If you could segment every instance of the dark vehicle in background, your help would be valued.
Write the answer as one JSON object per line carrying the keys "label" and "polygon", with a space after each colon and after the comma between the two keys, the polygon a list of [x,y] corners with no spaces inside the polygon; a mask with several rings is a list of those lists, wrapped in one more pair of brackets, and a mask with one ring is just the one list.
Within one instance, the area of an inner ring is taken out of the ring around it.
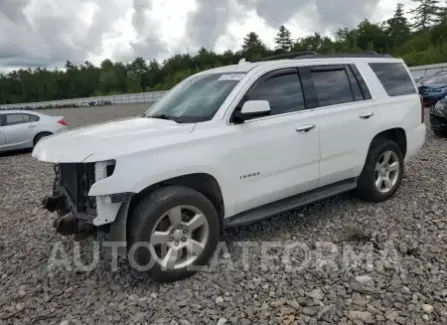
{"label": "dark vehicle in background", "polygon": [[442,136],[447,136],[447,98],[444,97],[433,106],[431,107],[430,112],[430,122],[431,128],[435,135]]}
{"label": "dark vehicle in background", "polygon": [[435,105],[437,102],[446,97],[447,93],[447,72],[441,72],[432,76],[426,77],[419,81],[419,93],[423,99],[424,105],[429,106]]}

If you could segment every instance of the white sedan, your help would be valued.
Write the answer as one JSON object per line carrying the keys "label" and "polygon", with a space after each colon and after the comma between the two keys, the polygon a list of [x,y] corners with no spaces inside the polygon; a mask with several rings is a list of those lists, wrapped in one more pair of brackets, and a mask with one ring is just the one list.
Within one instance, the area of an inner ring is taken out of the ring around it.
{"label": "white sedan", "polygon": [[0,152],[20,149],[33,148],[38,141],[44,137],[57,133],[64,130],[68,127],[66,122],[62,116],[51,116],[33,111],[21,110],[0,110]]}

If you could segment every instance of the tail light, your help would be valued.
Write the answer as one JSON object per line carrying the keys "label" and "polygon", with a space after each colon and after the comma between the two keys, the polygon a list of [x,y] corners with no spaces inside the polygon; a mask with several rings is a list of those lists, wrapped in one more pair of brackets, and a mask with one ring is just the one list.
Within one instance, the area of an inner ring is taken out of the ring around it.
{"label": "tail light", "polygon": [[420,97],[421,111],[421,123],[424,123],[425,119],[425,111],[424,107],[423,98],[420,94],[419,96]]}
{"label": "tail light", "polygon": [[62,118],[56,122],[64,126],[68,126],[65,120],[63,119],[65,118]]}

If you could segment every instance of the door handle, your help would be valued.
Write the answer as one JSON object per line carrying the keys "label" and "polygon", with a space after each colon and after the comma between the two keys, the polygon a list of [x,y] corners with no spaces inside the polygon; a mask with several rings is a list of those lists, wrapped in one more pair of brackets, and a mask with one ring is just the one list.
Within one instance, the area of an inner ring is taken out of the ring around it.
{"label": "door handle", "polygon": [[304,133],[308,132],[312,129],[316,127],[316,125],[312,124],[308,124],[310,125],[306,125],[298,127],[296,129],[297,132]]}
{"label": "door handle", "polygon": [[32,128],[36,127],[36,125],[29,125],[28,128]]}
{"label": "door handle", "polygon": [[374,113],[372,112],[368,112],[370,113],[364,113],[360,115],[358,116],[363,119],[367,119],[374,115]]}

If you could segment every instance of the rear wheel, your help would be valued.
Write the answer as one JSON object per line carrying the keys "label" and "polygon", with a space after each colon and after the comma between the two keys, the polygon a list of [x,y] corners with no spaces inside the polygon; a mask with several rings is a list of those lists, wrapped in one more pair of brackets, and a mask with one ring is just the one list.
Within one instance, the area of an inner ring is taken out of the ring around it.
{"label": "rear wheel", "polygon": [[394,195],[401,183],[404,170],[404,162],[402,150],[396,142],[383,138],[373,140],[367,158],[365,166],[359,178],[358,186],[355,192],[356,196],[367,201],[378,202],[387,200]]}
{"label": "rear wheel", "polygon": [[131,266],[137,266],[141,271],[145,270],[149,273],[150,277],[157,281],[176,281],[190,276],[197,272],[197,268],[205,265],[214,252],[219,239],[220,221],[217,213],[211,202],[202,194],[189,188],[173,186],[161,188],[143,197],[131,213],[128,225],[128,250]]}
{"label": "rear wheel", "polygon": [[37,134],[34,139],[34,146],[42,139],[45,137],[52,135],[52,133],[48,132],[42,132],[38,134]]}

